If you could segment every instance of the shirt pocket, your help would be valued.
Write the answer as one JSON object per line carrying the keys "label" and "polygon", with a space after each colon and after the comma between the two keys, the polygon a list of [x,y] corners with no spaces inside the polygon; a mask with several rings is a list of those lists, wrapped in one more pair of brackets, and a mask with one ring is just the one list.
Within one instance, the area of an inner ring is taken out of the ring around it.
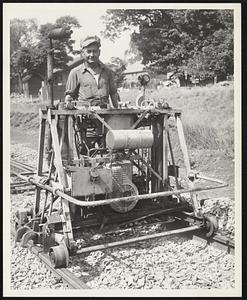
{"label": "shirt pocket", "polygon": [[81,91],[84,96],[84,97],[88,98],[86,97],[91,97],[92,95],[92,83],[88,82],[82,82],[80,85],[80,87]]}

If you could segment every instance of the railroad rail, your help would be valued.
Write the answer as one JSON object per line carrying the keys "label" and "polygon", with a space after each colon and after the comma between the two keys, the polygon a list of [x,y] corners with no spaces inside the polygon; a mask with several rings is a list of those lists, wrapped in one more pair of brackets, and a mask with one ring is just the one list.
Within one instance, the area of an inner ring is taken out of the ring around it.
{"label": "railroad rail", "polygon": [[22,162],[21,162],[11,159],[10,164],[12,169],[11,172],[12,174],[17,176],[19,174],[18,171],[21,172],[33,172],[36,170],[31,166],[29,165]]}
{"label": "railroad rail", "polygon": [[91,289],[84,282],[67,269],[65,268],[55,268],[51,265],[50,260],[47,254],[44,254],[42,248],[31,243],[29,243],[28,247],[31,252],[35,255],[40,258],[40,259],[45,265],[54,275],[55,277],[60,278],[62,279],[63,283],[72,289]]}
{"label": "railroad rail", "polygon": [[[38,257],[48,270],[50,270],[55,277],[61,279],[63,283],[67,286],[72,289],[90,289],[90,287],[86,285],[86,283],[77,277],[71,272],[68,269],[64,268],[54,268],[51,264],[48,254],[45,254],[40,246],[36,245],[33,245],[32,241],[27,242],[27,247],[30,251],[32,253],[37,257]],[[15,232],[12,228],[11,233],[13,237],[15,236]]]}
{"label": "railroad rail", "polygon": [[27,173],[31,172],[31,173],[35,172],[34,168],[24,163],[11,159],[11,175],[13,175],[19,178],[19,180],[17,181],[11,182],[10,187],[11,193],[19,193],[27,191],[31,191],[35,190],[35,186],[32,184],[22,179],[20,179],[19,174],[24,172]]}
{"label": "railroad rail", "polygon": [[215,234],[213,237],[209,238],[205,238],[199,231],[198,233],[194,233],[192,236],[193,239],[207,244],[233,255],[235,254],[235,244],[233,240],[225,236],[220,234]]}

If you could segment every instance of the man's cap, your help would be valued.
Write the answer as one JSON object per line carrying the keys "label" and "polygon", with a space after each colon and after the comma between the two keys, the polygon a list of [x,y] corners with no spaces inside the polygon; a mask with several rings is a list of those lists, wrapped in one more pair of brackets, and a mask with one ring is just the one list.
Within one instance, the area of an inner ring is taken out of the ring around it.
{"label": "man's cap", "polygon": [[93,43],[97,43],[100,48],[101,44],[100,38],[95,35],[93,36],[88,36],[81,40],[81,44],[80,42],[81,48],[84,48],[88,46]]}

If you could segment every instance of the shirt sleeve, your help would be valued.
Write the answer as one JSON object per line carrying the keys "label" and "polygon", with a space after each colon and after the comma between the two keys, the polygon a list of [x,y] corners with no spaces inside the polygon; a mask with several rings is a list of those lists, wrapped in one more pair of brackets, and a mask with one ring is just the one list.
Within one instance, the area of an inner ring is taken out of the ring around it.
{"label": "shirt sleeve", "polygon": [[76,71],[72,69],[69,74],[66,85],[65,95],[69,95],[74,98],[76,98],[78,97],[79,83],[78,76]]}

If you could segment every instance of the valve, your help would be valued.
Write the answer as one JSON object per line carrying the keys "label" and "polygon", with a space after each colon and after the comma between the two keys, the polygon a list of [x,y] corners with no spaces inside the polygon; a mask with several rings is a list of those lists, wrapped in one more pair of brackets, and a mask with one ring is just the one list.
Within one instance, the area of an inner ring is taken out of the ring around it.
{"label": "valve", "polygon": [[196,180],[197,178],[198,180],[198,177],[199,173],[195,171],[190,170],[190,172],[188,174],[188,179],[192,182]]}

